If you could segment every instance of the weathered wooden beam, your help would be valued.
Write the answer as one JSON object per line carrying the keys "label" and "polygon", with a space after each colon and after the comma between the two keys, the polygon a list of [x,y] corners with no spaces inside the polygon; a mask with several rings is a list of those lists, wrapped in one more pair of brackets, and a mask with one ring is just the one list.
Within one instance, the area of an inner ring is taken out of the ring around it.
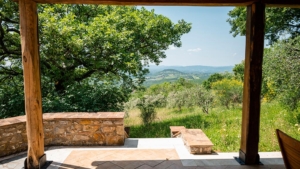
{"label": "weathered wooden beam", "polygon": [[245,6],[251,4],[255,0],[35,0],[36,2],[41,3],[55,3],[76,4],[97,4],[116,5],[147,5],[168,6]]}
{"label": "weathered wooden beam", "polygon": [[26,117],[26,124],[28,144],[27,168],[39,168],[40,163],[38,162],[44,153],[44,133],[43,129],[42,106],[41,91],[40,66],[38,46],[37,13],[37,6],[35,1],[29,0],[19,0],[20,22],[21,41],[22,51],[23,76],[24,78],[25,105]]}
{"label": "weathered wooden beam", "polygon": [[260,112],[260,100],[262,77],[262,65],[264,46],[264,40],[265,18],[265,4],[257,2],[247,7],[246,44],[245,68],[244,75],[243,107],[242,122],[242,127],[240,152],[239,157],[247,164],[258,164],[259,160],[258,150],[259,138]]}
{"label": "weathered wooden beam", "polygon": [[267,6],[282,7],[300,7],[300,1],[298,0],[35,0],[35,2],[42,3],[50,3],[77,4],[97,4],[118,5],[147,5],[168,6],[246,6],[254,3],[255,2],[259,2],[269,5]]}
{"label": "weathered wooden beam", "polygon": [[300,1],[298,0],[262,0],[262,3],[264,3],[269,7],[285,7],[300,8]]}

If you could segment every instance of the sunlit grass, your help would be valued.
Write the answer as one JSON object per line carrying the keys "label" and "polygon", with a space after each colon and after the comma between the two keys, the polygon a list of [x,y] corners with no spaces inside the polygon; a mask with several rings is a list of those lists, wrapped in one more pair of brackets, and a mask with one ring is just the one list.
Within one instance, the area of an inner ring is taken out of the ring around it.
{"label": "sunlit grass", "polygon": [[[241,106],[229,110],[223,107],[219,107],[215,108],[208,114],[203,113],[200,108],[185,108],[180,111],[176,109],[169,109],[165,108],[157,109],[157,117],[154,123],[148,126],[144,126],[139,116],[140,113],[138,109],[133,110],[129,112],[129,117],[125,119],[125,125],[131,127],[130,133],[130,137],[141,138],[153,138],[170,137],[170,131],[169,126],[184,126],[187,128],[195,128],[202,129],[214,144],[214,151],[221,152],[237,152],[240,147],[241,125],[242,110]],[[291,118],[296,118],[296,115],[289,113],[278,104],[275,102],[273,103],[262,103],[260,127],[260,140],[259,151],[279,151],[279,148],[275,132],[275,129],[278,128],[295,138],[300,140],[300,133],[295,125],[297,120],[291,123]]]}

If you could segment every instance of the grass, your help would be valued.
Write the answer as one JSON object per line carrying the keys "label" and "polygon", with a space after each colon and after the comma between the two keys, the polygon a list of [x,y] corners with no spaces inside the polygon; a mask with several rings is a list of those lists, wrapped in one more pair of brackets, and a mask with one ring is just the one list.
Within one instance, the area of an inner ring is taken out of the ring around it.
{"label": "grass", "polygon": [[[154,123],[148,126],[143,126],[139,114],[139,110],[133,110],[129,113],[129,117],[125,119],[125,125],[131,127],[130,132],[130,137],[139,138],[155,138],[170,137],[170,131],[169,126],[184,126],[187,128],[201,128],[214,144],[214,151],[221,152],[236,152],[239,150],[240,142],[242,108],[238,107],[230,109],[229,110],[223,107],[219,107],[215,108],[208,114],[203,113],[200,108],[195,107],[190,109],[185,108],[180,111],[173,109],[167,109],[165,108],[157,109],[157,118]],[[275,133],[275,129],[278,128],[300,141],[300,132],[295,124],[299,123],[297,116],[293,113],[289,113],[274,101],[273,103],[262,103],[261,111],[260,136],[260,140],[259,151],[280,151]]]}

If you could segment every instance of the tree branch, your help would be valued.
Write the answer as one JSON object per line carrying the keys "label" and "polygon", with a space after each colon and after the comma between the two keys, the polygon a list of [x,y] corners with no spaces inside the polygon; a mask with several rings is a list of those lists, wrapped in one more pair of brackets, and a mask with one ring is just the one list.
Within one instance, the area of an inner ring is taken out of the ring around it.
{"label": "tree branch", "polygon": [[20,31],[16,29],[12,28],[8,28],[7,31],[8,33],[10,31],[18,33],[20,36]]}

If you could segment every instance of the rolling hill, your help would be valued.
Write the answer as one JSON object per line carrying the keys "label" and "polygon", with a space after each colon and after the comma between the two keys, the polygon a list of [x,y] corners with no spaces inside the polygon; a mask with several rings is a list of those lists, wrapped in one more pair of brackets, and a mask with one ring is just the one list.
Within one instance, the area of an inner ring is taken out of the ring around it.
{"label": "rolling hill", "polygon": [[221,66],[217,67],[211,66],[204,66],[200,65],[190,66],[161,66],[151,65],[148,67],[151,73],[156,73],[164,70],[171,69],[172,69],[183,72],[184,73],[218,73],[227,71],[228,72],[232,72],[232,70],[234,66]]}
{"label": "rolling hill", "polygon": [[172,82],[176,81],[180,78],[185,78],[185,79],[193,81],[197,83],[201,83],[208,78],[211,74],[216,73],[228,72],[232,72],[232,70],[233,66],[214,67],[210,66],[199,66],[201,65],[195,66],[155,66],[151,65],[149,68],[150,72],[146,77],[146,82],[145,80],[144,84],[146,87],[150,86],[154,84],[159,84],[165,82]]}

